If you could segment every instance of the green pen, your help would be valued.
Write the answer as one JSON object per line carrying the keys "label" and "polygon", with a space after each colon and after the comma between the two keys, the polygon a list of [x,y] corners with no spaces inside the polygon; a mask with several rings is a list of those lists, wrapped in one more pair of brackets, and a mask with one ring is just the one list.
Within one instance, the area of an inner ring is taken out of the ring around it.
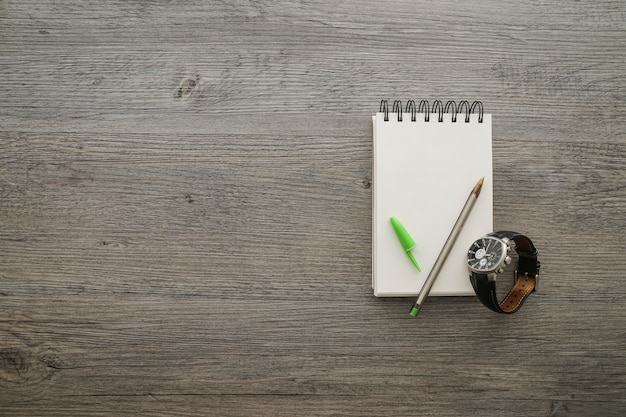
{"label": "green pen", "polygon": [[421,273],[421,269],[411,251],[415,248],[416,244],[412,237],[410,236],[408,232],[395,216],[390,217],[390,221],[397,236],[405,252],[417,270]]}

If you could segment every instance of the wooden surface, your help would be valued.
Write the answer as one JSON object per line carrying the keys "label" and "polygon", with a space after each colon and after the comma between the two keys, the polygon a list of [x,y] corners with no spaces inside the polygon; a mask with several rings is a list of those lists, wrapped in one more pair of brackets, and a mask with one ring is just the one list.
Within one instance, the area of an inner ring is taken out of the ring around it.
{"label": "wooden surface", "polygon": [[[0,416],[295,416],[591,416],[623,416],[626,411],[626,214],[626,60],[626,3],[619,1],[346,1],[342,2],[216,1],[29,1],[0,1]],[[371,290],[371,117],[382,99],[481,100],[493,118],[495,228],[526,232],[539,247],[542,270],[540,289],[516,315],[503,317],[490,312],[473,297],[429,299],[417,321],[407,315],[412,298],[375,299]]]}

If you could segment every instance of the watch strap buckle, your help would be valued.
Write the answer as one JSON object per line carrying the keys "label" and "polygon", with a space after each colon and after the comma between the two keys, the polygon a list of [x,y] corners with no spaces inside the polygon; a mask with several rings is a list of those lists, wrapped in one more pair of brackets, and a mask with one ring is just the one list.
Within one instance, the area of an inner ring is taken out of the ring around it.
{"label": "watch strap buckle", "polygon": [[[521,277],[517,269],[514,272],[514,284],[518,284],[516,283],[520,280],[518,279],[524,279],[528,282],[529,278],[533,278],[534,280],[534,285],[532,291],[533,292],[539,291],[538,290],[539,275],[538,271],[534,276],[530,276],[526,271]],[[537,271],[539,270],[539,266],[538,265]],[[538,260],[537,263],[539,264]]]}

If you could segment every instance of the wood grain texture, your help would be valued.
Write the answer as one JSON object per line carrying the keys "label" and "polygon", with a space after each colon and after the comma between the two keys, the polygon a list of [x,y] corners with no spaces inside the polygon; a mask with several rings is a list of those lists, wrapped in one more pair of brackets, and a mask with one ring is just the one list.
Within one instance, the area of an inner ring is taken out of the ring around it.
{"label": "wood grain texture", "polygon": [[[370,1],[244,1],[77,1],[7,1],[0,3],[0,416],[200,415],[441,416],[622,416],[626,408],[626,236],[626,119],[626,4],[618,1],[482,1],[478,2]],[[471,297],[429,299],[418,321],[408,319],[409,299],[375,299],[371,294],[371,117],[381,99],[479,99],[494,116],[494,227],[526,232],[539,247],[542,269],[540,289],[518,313],[509,317],[495,316]]]}

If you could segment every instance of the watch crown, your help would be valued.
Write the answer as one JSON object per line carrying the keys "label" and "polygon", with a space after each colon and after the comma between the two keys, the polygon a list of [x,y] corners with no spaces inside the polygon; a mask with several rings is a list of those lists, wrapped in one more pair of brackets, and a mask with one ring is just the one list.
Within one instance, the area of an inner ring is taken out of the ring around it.
{"label": "watch crown", "polygon": [[503,268],[500,268],[496,270],[497,275],[498,274],[501,274],[504,270]]}
{"label": "watch crown", "polygon": [[511,258],[508,256],[506,256],[504,260],[504,262],[507,266],[508,265],[511,263]]}

